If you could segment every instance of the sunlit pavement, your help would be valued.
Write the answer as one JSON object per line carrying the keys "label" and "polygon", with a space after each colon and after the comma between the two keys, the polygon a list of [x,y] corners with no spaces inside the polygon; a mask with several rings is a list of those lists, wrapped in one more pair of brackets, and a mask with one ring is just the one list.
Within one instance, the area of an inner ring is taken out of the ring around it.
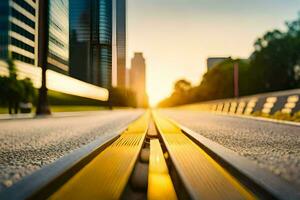
{"label": "sunlit pavement", "polygon": [[138,117],[144,111],[140,110],[121,110],[117,111],[82,112],[57,114],[49,118],[28,119],[6,120],[0,120],[0,191],[6,187],[11,185],[25,176],[44,166],[49,164],[61,157],[84,145],[89,143],[97,138],[105,135],[114,133]]}
{"label": "sunlit pavement", "polygon": [[194,111],[168,110],[164,110],[160,112],[183,125],[204,136],[252,160],[257,163],[262,167],[270,170],[275,174],[291,183],[300,189],[300,126],[287,125],[270,122],[234,117]]}
{"label": "sunlit pavement", "polygon": [[[72,113],[64,113],[55,115],[49,118],[6,120],[0,120],[0,185],[0,190],[11,185],[27,175],[69,153],[89,143],[102,136],[113,133],[125,126],[138,117],[144,111],[140,110],[121,110],[117,111],[82,112]],[[270,170],[275,174],[291,183],[300,189],[300,126],[286,125],[263,121],[193,111],[169,110],[162,110],[161,113],[202,135],[252,160],[257,163],[262,167]]]}

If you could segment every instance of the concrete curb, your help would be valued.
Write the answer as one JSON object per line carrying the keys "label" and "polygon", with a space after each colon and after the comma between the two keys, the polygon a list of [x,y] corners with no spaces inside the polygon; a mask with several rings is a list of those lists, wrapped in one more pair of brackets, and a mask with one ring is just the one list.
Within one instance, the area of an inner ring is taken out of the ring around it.
{"label": "concrete curb", "polygon": [[186,127],[182,126],[171,120],[174,123],[181,128],[186,135],[199,145],[208,151],[208,153],[225,166],[228,170],[232,171],[235,175],[239,176],[242,182],[253,182],[251,186],[255,188],[258,186],[269,192],[273,196],[278,199],[285,199],[296,200],[300,199],[300,192],[293,186],[266,170],[259,167],[246,158],[240,156],[235,152],[231,150],[226,148],[219,144],[210,140],[191,130]]}
{"label": "concrete curb", "polygon": [[[23,179],[0,193],[0,199],[7,199],[20,200],[33,198],[36,199],[46,199],[49,193],[53,192],[63,184],[67,179],[71,177],[83,167],[87,163],[97,155],[105,148],[119,137],[121,133],[127,129],[128,125],[139,118],[142,114],[142,113],[136,117],[118,130],[114,131],[110,134],[100,137],[92,142],[76,150],[71,153],[66,155],[60,159],[49,165],[44,167]],[[39,192],[45,196],[33,197]]]}

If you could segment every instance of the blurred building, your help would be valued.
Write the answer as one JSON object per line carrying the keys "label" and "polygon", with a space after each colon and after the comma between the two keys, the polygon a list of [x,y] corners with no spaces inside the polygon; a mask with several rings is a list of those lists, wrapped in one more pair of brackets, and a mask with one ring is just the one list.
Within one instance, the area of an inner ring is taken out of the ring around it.
{"label": "blurred building", "polygon": [[147,107],[148,105],[148,98],[146,92],[146,65],[145,60],[142,53],[138,52],[140,53],[135,53],[135,54],[131,61],[130,78],[130,88],[134,93],[135,91],[136,97],[137,107]]}
{"label": "blurred building", "polygon": [[99,24],[99,28],[100,58],[100,75],[99,86],[107,88],[110,88],[112,84],[112,1],[110,0],[99,0],[99,7],[97,7],[99,12],[97,16],[99,16],[98,20]]}
{"label": "blurred building", "polygon": [[0,3],[0,59],[6,59],[10,56],[14,59],[23,63],[37,66],[38,50],[38,1],[11,0],[1,0]]}
{"label": "blurred building", "polygon": [[[49,40],[48,64],[48,68],[61,73],[65,74],[69,74],[69,1],[55,0],[49,0],[49,37],[48,42]],[[17,0],[19,1],[26,2],[23,0]]]}
{"label": "blurred building", "polygon": [[[108,99],[108,91],[105,89],[69,77],[69,51],[74,49],[78,51],[76,55],[79,65],[83,65],[91,68],[91,65],[85,65],[87,62],[85,59],[92,59],[91,54],[97,55],[96,58],[97,74],[91,71],[90,74],[96,74],[98,79],[96,84],[100,85],[101,73],[104,81],[108,86],[111,81],[111,72],[109,72],[111,65],[111,17],[112,9],[110,0],[48,0],[49,4],[49,11],[48,15],[49,19],[48,53],[48,64],[47,79],[48,77],[47,87],[49,90],[72,95],[104,101]],[[32,81],[35,88],[39,88],[41,84],[41,70],[36,66],[41,66],[39,57],[44,39],[42,32],[42,25],[47,21],[39,19],[43,17],[41,8],[44,1],[38,0],[0,0],[0,71],[1,75],[8,75],[7,66],[4,60],[10,57],[14,59],[20,78],[29,77]],[[70,34],[70,9],[70,5],[77,15],[73,19],[73,25],[79,17],[81,21],[74,34]],[[71,39],[79,41],[78,48],[70,48],[70,36],[74,36]],[[105,66],[104,71],[100,72],[100,65]],[[86,72],[85,68],[81,68],[82,72]],[[94,45],[98,48],[89,48]],[[90,10],[87,10],[84,6],[86,5]],[[88,2],[93,2],[92,7]],[[85,57],[84,53],[90,55]],[[77,36],[82,39],[77,40]],[[102,44],[102,50],[99,49]],[[83,51],[80,49],[88,49]],[[80,72],[77,74],[85,74]]]}
{"label": "blurred building", "polygon": [[115,8],[116,18],[115,22],[116,38],[116,49],[117,57],[116,61],[117,69],[117,86],[120,87],[125,88],[126,86],[126,46],[127,26],[127,0],[115,0]]}
{"label": "blurred building", "polygon": [[[40,66],[38,60],[39,52],[39,23],[44,23],[38,19],[39,14],[39,1],[11,0],[1,0],[0,5],[0,59],[6,59],[10,57],[15,60],[24,63],[35,66]],[[68,74],[69,46],[69,38],[68,1],[52,0],[49,3],[49,43],[48,68],[61,73]]]}
{"label": "blurred building", "polygon": [[132,71],[128,68],[126,68],[126,88],[129,89],[130,89],[130,71]]}
{"label": "blurred building", "polygon": [[211,57],[207,59],[207,71],[209,70],[220,63],[228,59],[229,58],[231,57]]}
{"label": "blurred building", "polygon": [[70,1],[70,72],[71,76],[90,83],[107,88],[110,88],[112,83],[112,0],[77,0],[75,1]]}

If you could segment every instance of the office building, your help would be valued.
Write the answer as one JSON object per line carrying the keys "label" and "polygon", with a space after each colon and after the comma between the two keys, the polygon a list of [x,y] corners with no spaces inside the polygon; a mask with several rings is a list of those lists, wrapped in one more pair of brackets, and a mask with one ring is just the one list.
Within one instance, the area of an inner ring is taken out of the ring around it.
{"label": "office building", "polygon": [[37,66],[38,50],[37,52],[38,44],[38,1],[12,0],[1,0],[0,3],[0,59],[6,59],[9,57],[17,61],[28,64]]}
{"label": "office building", "polygon": [[48,64],[48,68],[61,73],[65,74],[69,74],[69,5],[69,1],[61,0],[49,0],[49,37],[48,42],[49,40]]}
{"label": "office building", "polygon": [[70,1],[70,67],[71,65],[70,72],[71,76],[90,83],[107,88],[110,88],[112,83],[112,0],[77,0],[75,1]]}
{"label": "office building", "polygon": [[[69,72],[69,2],[75,2],[79,4],[77,8],[81,10],[87,1],[85,0],[50,0],[46,1],[38,0],[0,0],[0,76],[7,76],[8,72],[5,60],[10,57],[14,59],[18,72],[19,78],[24,78],[26,77],[31,79],[35,88],[40,88],[42,79],[42,75],[41,70],[36,66],[41,66],[43,54],[47,52],[42,50],[48,49],[48,53],[47,60],[49,69],[47,73],[47,89],[65,94],[98,100],[102,101],[106,101],[108,97],[108,91],[103,88],[96,87],[92,85],[67,76]],[[84,29],[85,21],[80,26],[79,37],[83,37],[87,36],[91,38],[89,33],[82,34],[87,30]],[[95,14],[99,13],[99,8],[104,9],[95,1],[90,1],[100,6],[93,8]],[[82,54],[78,54],[78,60],[84,63]],[[96,19],[98,23],[100,17],[98,14],[98,19],[91,15],[89,19]],[[48,13],[44,12],[45,7],[43,3],[47,3]],[[94,26],[100,29],[99,24],[94,22]],[[95,38],[99,32],[94,32]],[[41,48],[44,46],[49,48]]]}
{"label": "office building", "polygon": [[116,40],[117,64],[116,62],[117,68],[117,86],[120,87],[125,88],[126,86],[126,78],[128,78],[126,75],[126,52],[127,48],[126,44],[127,30],[127,0],[115,0],[116,18],[115,25],[116,33]]}
{"label": "office building", "polygon": [[[0,59],[6,59],[9,57],[17,61],[35,66],[40,66],[39,59],[38,60],[40,50],[39,49],[39,22],[43,23],[38,19],[39,15],[39,1],[15,0],[5,0],[0,2]],[[69,41],[68,12],[68,1],[52,0],[49,3],[49,45],[48,64],[48,68],[57,71],[61,73],[68,74]]]}
{"label": "office building", "polygon": [[112,0],[99,0],[99,33],[100,55],[100,78],[99,82],[101,87],[110,88],[112,84],[112,8]]}
{"label": "office building", "polygon": [[129,89],[130,89],[130,74],[131,70],[128,68],[126,68],[126,88]]}
{"label": "office building", "polygon": [[211,57],[207,59],[207,70],[209,70],[215,66],[226,60],[230,58],[231,57]]}
{"label": "office building", "polygon": [[69,1],[70,10],[69,8],[70,28],[70,75],[74,77],[83,81],[96,84],[96,82],[93,76],[96,73],[92,73],[91,68],[92,64],[91,49],[92,48],[91,41],[92,26],[91,22],[92,14],[91,15],[92,4],[91,6],[92,1],[88,0],[79,0],[75,1]]}
{"label": "office building", "polygon": [[146,92],[146,63],[142,53],[138,52],[139,53],[135,53],[134,56],[131,61],[130,78],[130,88],[134,93],[135,91],[136,97],[137,107],[147,107],[148,105],[148,98]]}

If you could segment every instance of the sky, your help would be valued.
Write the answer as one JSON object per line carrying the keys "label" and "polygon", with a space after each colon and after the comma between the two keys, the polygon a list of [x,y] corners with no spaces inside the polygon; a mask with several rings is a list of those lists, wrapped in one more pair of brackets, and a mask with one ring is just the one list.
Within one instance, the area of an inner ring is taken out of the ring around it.
{"label": "sky", "polygon": [[164,98],[169,96],[173,89],[173,84],[179,79],[183,78],[190,81],[195,85],[200,83],[202,75],[206,72],[206,58],[213,56],[226,56],[248,58],[253,50],[253,44],[256,39],[261,36],[267,31],[277,28],[283,30],[285,29],[284,23],[297,18],[298,13],[300,10],[300,0],[187,0],[128,0],[128,60],[127,67],[130,67],[130,60],[135,52],[143,52],[147,66],[147,91],[151,105],[154,105]]}

